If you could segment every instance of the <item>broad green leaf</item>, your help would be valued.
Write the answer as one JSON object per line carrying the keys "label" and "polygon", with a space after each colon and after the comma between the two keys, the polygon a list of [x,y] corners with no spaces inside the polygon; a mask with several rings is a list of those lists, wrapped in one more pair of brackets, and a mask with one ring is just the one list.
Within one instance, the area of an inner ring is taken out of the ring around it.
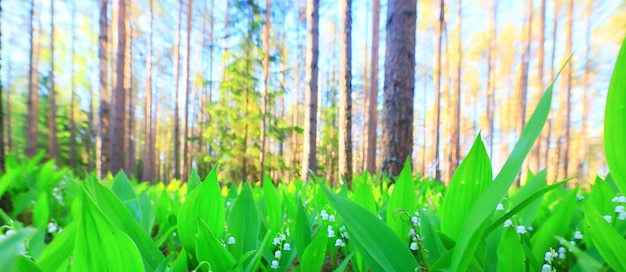
{"label": "broad green leaf", "polygon": [[479,132],[467,156],[461,163],[454,173],[451,180],[441,208],[441,231],[454,240],[458,240],[458,236],[464,228],[466,220],[470,210],[477,200],[490,184],[492,180],[492,170],[490,161]]}
{"label": "broad green leaf", "polygon": [[139,250],[146,270],[153,271],[164,258],[163,255],[154,242],[151,237],[131,214],[129,209],[119,200],[111,190],[96,181],[95,177],[91,176],[86,179],[86,186],[90,186],[93,196],[96,201],[98,209],[102,211],[108,220],[130,237]]}
{"label": "broad green leaf", "polygon": [[[261,264],[262,255],[263,251],[263,248],[258,248],[258,249],[251,251],[255,253],[251,256],[251,257],[250,261],[247,266],[246,265],[245,271],[250,272],[254,271],[258,271]],[[268,242],[270,235],[271,231],[267,231],[263,239],[260,244],[261,245],[266,245]]]}
{"label": "broad green leaf", "polygon": [[354,184],[356,188],[355,189],[353,197],[354,202],[360,205],[369,211],[373,214],[376,214],[376,202],[373,194],[372,189],[368,181],[369,177],[369,174],[366,170],[360,178],[360,181],[355,182]]}
{"label": "broad green leaf", "polygon": [[407,222],[410,222],[410,216],[407,217],[406,213],[412,215],[416,207],[415,192],[412,177],[410,160],[408,158],[396,182],[393,186],[393,191],[387,203],[386,223],[396,234],[403,242],[407,243],[407,234],[412,226]]}
{"label": "broad green leaf", "polygon": [[[514,227],[509,227],[504,229],[497,251],[497,263],[498,271],[509,272],[515,272],[517,271],[522,272],[526,271],[524,254],[524,250],[520,239],[520,235],[516,231]],[[488,263],[485,265],[492,265],[492,263]],[[489,259],[493,261],[493,258],[489,258]]]}
{"label": "broad green leaf", "polygon": [[546,252],[549,251],[550,246],[557,244],[556,236],[562,236],[567,232],[577,207],[576,203],[577,199],[576,195],[578,190],[572,190],[567,196],[563,198],[547,220],[540,225],[533,236],[530,241],[532,248],[533,257],[536,259],[541,260]]}
{"label": "broad green leaf", "polygon": [[[547,185],[546,176],[546,170],[543,170],[533,177],[529,177],[530,181],[528,182],[512,197],[511,202],[513,206],[517,206],[537,192],[538,192]],[[541,206],[543,195],[542,193],[531,203],[525,208],[520,211],[517,215],[518,221],[522,224],[526,226],[530,226],[534,221],[537,211]]]}
{"label": "broad green leaf", "polygon": [[345,257],[341,264],[335,269],[334,268],[333,272],[341,272],[345,271],[352,258],[355,254],[357,252],[352,252],[345,256]]}
{"label": "broad green leaf", "polygon": [[591,189],[591,193],[588,199],[597,211],[603,214],[612,214],[614,211],[614,203],[611,202],[611,199],[617,194],[611,188],[609,184],[604,180],[597,176]]}
{"label": "broad green leaf", "polygon": [[239,259],[246,252],[256,249],[259,237],[259,221],[255,203],[250,186],[247,182],[243,187],[240,194],[234,203],[228,221],[228,228],[229,232],[235,239],[235,244],[229,246],[235,259]]}
{"label": "broad green leaf", "polygon": [[78,221],[73,257],[74,271],[144,271],[144,264],[142,260],[140,252],[134,242],[122,231],[111,222],[97,206],[88,194],[86,190],[83,190],[83,194],[77,199],[74,205],[77,205],[78,214],[76,214]]}
{"label": "broad green leaf", "polygon": [[424,248],[428,249],[429,260],[430,264],[436,262],[442,254],[443,255],[446,251],[440,237],[438,233],[439,231],[439,225],[438,218],[433,214],[428,211],[422,211],[420,214],[420,224],[421,234],[423,241]]}
{"label": "broad green leaf", "polygon": [[33,225],[37,227],[47,227],[48,223],[50,210],[49,208],[48,193],[44,191],[45,192],[40,192],[37,198],[37,201],[34,206],[33,211]]}
{"label": "broad green leaf", "polygon": [[405,243],[385,224],[377,217],[359,205],[343,197],[335,195],[332,191],[321,185],[327,197],[336,210],[343,219],[350,236],[350,242],[355,242],[359,251],[363,254],[363,257],[372,271],[414,271],[418,264]]}
{"label": "broad green leaf", "polygon": [[210,228],[202,218],[198,217],[198,225],[199,231],[197,237],[195,240],[196,255],[199,262],[205,261],[209,263],[213,271],[228,271],[234,267],[236,263],[235,259],[233,257],[223,245],[223,244],[214,234]]}
{"label": "broad green leaf", "polygon": [[111,185],[111,190],[129,210],[138,223],[140,223],[143,221],[142,216],[142,211],[135,192],[131,186],[127,177],[123,170],[118,172],[116,176],[114,177],[112,187]]}
{"label": "broad green leaf", "polygon": [[51,243],[46,246],[37,260],[37,264],[45,271],[58,271],[59,267],[63,271],[65,271],[63,264],[69,261],[75,243],[77,222],[73,222],[65,227],[62,232],[55,236]]}
{"label": "broad green leaf", "polygon": [[19,272],[23,271],[34,272],[42,272],[43,270],[34,262],[30,259],[26,257],[23,255],[18,255],[17,258],[15,265],[15,271]]}
{"label": "broad green leaf", "polygon": [[[574,267],[572,267],[571,271],[576,271],[577,267],[584,271],[603,271],[603,264],[597,260],[588,253],[589,249],[586,251],[581,250],[576,246],[572,245],[567,242],[561,244],[570,251],[576,256],[576,263]],[[566,241],[561,236],[556,238],[561,241],[561,240]]]}
{"label": "broad green leaf", "polygon": [[306,248],[302,256],[301,263],[302,271],[308,271],[315,272],[320,271],[325,260],[327,243],[329,239],[328,236],[327,228],[322,227],[317,233],[310,244]]}
{"label": "broad green leaf", "polygon": [[583,208],[585,215],[584,219],[585,231],[585,235],[589,236],[601,255],[611,268],[617,271],[626,271],[626,258],[624,258],[624,249],[626,249],[626,241],[623,236],[618,233],[603,217],[589,202],[583,202]]}
{"label": "broad green leaf", "polygon": [[295,221],[295,227],[294,231],[295,239],[295,244],[298,256],[303,256],[305,250],[309,244],[311,240],[311,227],[305,210],[299,197],[295,200],[297,201],[297,209]]}
{"label": "broad green leaf", "polygon": [[508,190],[514,181],[528,153],[542,130],[548,115],[550,108],[554,81],[548,88],[541,98],[527,125],[523,129],[521,136],[501,170],[494,180],[479,198],[470,210],[466,224],[455,247],[451,265],[451,271],[465,271],[473,258],[476,248],[483,237],[486,229],[486,222],[495,209],[497,205],[506,194]]}
{"label": "broad green leaf", "polygon": [[269,177],[265,177],[266,181],[270,181],[264,184],[263,189],[265,203],[266,215],[266,219],[270,225],[270,229],[275,233],[280,232],[282,220],[282,209],[279,195],[271,182]]}
{"label": "broad green leaf", "polygon": [[620,189],[622,194],[626,195],[626,140],[626,102],[626,38],[622,44],[613,72],[609,86],[607,96],[604,117],[604,147],[607,163],[615,182]]}

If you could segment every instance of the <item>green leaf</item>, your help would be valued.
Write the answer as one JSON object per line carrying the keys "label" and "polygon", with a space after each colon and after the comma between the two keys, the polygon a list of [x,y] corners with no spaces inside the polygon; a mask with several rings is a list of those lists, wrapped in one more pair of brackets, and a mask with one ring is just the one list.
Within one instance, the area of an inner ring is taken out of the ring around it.
{"label": "green leaf", "polygon": [[296,213],[294,233],[295,239],[295,244],[298,256],[303,256],[305,250],[311,241],[311,227],[305,210],[299,197],[297,197],[297,211]]}
{"label": "green leaf", "polygon": [[[411,226],[409,222],[412,215],[416,208],[415,192],[412,177],[410,160],[407,158],[404,166],[396,182],[393,186],[393,190],[387,204],[386,223],[404,243],[408,243],[407,234]],[[407,212],[409,216],[406,215]]]}
{"label": "green leaf", "polygon": [[607,163],[615,182],[620,189],[622,194],[626,195],[626,140],[626,110],[626,38],[622,44],[612,75],[608,90],[604,118],[604,147]]}
{"label": "green leaf", "polygon": [[326,255],[326,249],[327,243],[329,239],[328,236],[327,228],[322,227],[317,233],[310,244],[306,248],[302,256],[301,265],[302,271],[309,271],[314,272],[321,271],[322,266],[324,262]]}
{"label": "green leaf", "polygon": [[204,261],[208,262],[211,266],[211,270],[216,271],[228,271],[235,266],[236,262],[234,258],[223,245],[221,241],[216,237],[211,229],[202,218],[198,217],[198,226],[199,230],[197,238],[195,241],[195,246],[196,256],[199,262]]}
{"label": "green leaf", "polygon": [[62,265],[70,260],[69,258],[74,248],[77,222],[73,222],[66,226],[61,233],[57,234],[52,241],[45,247],[37,260],[37,264],[45,271],[55,271],[60,268],[66,268]]}
{"label": "green leaf", "polygon": [[576,203],[577,199],[576,195],[578,190],[572,190],[567,196],[562,199],[549,218],[541,224],[531,239],[533,257],[536,259],[541,260],[545,253],[545,252],[549,251],[550,246],[556,244],[555,236],[563,236],[568,230],[569,225],[577,208]]}
{"label": "green leaf", "polygon": [[458,240],[458,236],[464,228],[467,217],[472,207],[476,201],[486,189],[492,181],[492,170],[489,158],[479,132],[467,156],[458,167],[452,177],[441,208],[441,231],[454,240]]}
{"label": "green leaf", "polygon": [[528,153],[542,130],[548,115],[550,108],[554,81],[548,88],[541,98],[527,125],[523,129],[521,136],[501,170],[494,180],[471,208],[466,224],[455,247],[451,265],[451,271],[462,271],[467,270],[468,266],[474,255],[476,248],[483,237],[487,226],[486,222],[495,209],[497,205],[506,194],[508,190],[514,181]]}
{"label": "green leaf", "polygon": [[74,271],[144,271],[144,265],[142,261],[141,255],[135,243],[122,231],[111,222],[97,206],[88,194],[83,188],[83,192],[73,205],[78,205],[78,214],[75,215],[78,219],[75,244],[73,255]]}
{"label": "green leaf", "polygon": [[238,259],[245,253],[257,248],[259,233],[259,221],[255,203],[249,183],[245,183],[239,195],[233,205],[233,207],[228,220],[228,228],[231,235],[235,238],[236,242],[235,244],[229,246],[234,257]]}
{"label": "green leaf", "polygon": [[351,239],[349,242],[355,242],[358,249],[363,255],[363,257],[372,271],[414,271],[418,264],[405,243],[385,224],[377,217],[359,205],[343,197],[335,195],[326,186],[321,186],[327,197],[338,213],[343,219]]}
{"label": "green leaf", "polygon": [[[0,267],[13,271],[14,268],[16,268],[16,262],[18,262],[18,246],[23,243],[25,238],[32,233],[32,230],[21,230],[6,238],[2,241],[0,241]],[[1,236],[5,234],[0,233]]]}
{"label": "green leaf", "polygon": [[421,235],[423,239],[424,248],[428,249],[429,260],[431,264],[437,261],[441,255],[443,255],[446,251],[440,237],[438,233],[438,221],[436,216],[428,211],[421,211],[420,214],[420,221]]}
{"label": "green leaf", "polygon": [[[263,191],[265,203],[266,215],[266,219],[270,226],[270,229],[275,233],[280,232],[282,220],[282,209],[279,196],[276,190],[271,182],[266,182],[263,187]],[[269,177],[266,177],[266,181],[270,181]]]}
{"label": "green leaf", "polygon": [[514,227],[509,227],[504,229],[500,242],[497,249],[497,255],[498,271],[511,272],[521,271],[520,272],[526,271],[524,254],[524,250],[521,242],[520,237],[517,233]]}
{"label": "green leaf", "polygon": [[589,236],[601,255],[611,268],[617,271],[626,271],[626,258],[624,258],[624,249],[626,249],[626,241],[623,236],[618,233],[589,202],[583,202],[583,208],[585,215],[584,219],[585,229],[585,235]]}
{"label": "green leaf", "polygon": [[[517,206],[537,192],[541,191],[547,184],[546,176],[547,174],[546,170],[542,170],[536,175],[532,177],[529,176],[530,180],[512,197],[511,202],[513,206]],[[533,202],[528,204],[528,206],[520,211],[517,216],[518,219],[521,224],[526,226],[530,226],[534,221],[537,211],[541,206],[543,196],[543,192]]]}
{"label": "green leaf", "polygon": [[23,255],[18,255],[17,258],[15,266],[15,271],[41,272],[44,271],[31,260]]}

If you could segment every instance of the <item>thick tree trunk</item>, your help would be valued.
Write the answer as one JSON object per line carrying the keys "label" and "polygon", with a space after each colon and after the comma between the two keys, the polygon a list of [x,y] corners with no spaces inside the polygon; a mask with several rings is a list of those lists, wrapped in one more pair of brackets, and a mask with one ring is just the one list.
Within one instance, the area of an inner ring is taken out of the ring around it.
{"label": "thick tree trunk", "polygon": [[340,16],[340,41],[341,45],[340,62],[340,93],[339,116],[339,174],[344,177],[348,187],[350,188],[352,177],[352,117],[352,103],[351,98],[352,88],[351,81],[352,81],[351,66],[351,0],[341,0],[339,4]]}
{"label": "thick tree trunk", "polygon": [[382,171],[392,176],[398,176],[406,159],[410,158],[413,145],[413,118],[414,78],[416,31],[416,0],[411,0],[388,1],[386,37],[386,47],[383,121],[383,138],[384,160],[382,166]]}
{"label": "thick tree trunk", "polygon": [[118,40],[116,65],[117,69],[115,92],[113,98],[113,107],[111,129],[111,173],[116,174],[125,167],[125,159],[126,149],[125,145],[126,129],[124,120],[126,116],[126,96],[125,94],[129,87],[129,82],[126,76],[127,72],[126,70],[127,66],[126,63],[130,57],[126,55],[126,34],[128,30],[128,23],[126,19],[126,0],[120,0],[118,10],[117,26],[118,28]]}
{"label": "thick tree trunk", "polygon": [[38,134],[38,128],[39,96],[38,92],[39,78],[38,70],[39,50],[39,31],[35,29],[35,19],[37,16],[35,4],[34,0],[30,1],[32,5],[30,13],[30,51],[29,58],[30,56],[29,75],[29,86],[27,104],[28,111],[27,122],[27,140],[26,155],[31,157],[37,154]]}
{"label": "thick tree trunk", "polygon": [[461,12],[461,0],[458,0],[457,5],[457,27],[458,31],[457,36],[458,41],[457,48],[458,59],[457,68],[457,76],[455,89],[452,101],[453,118],[451,144],[451,148],[448,175],[450,178],[458,166],[460,159],[460,135],[461,115],[460,111],[461,99],[462,73],[462,58],[461,19],[462,21]]}
{"label": "thick tree trunk", "polygon": [[306,182],[308,179],[308,171],[317,172],[316,149],[317,123],[316,115],[317,111],[318,81],[318,59],[319,51],[318,47],[319,33],[318,24],[319,26],[319,0],[308,0],[306,13],[307,19],[307,35],[305,76],[306,84],[306,99],[305,104],[307,107],[305,111],[304,142],[301,173],[301,179]]}
{"label": "thick tree trunk", "polygon": [[263,52],[264,56],[263,61],[262,84],[261,86],[262,90],[262,103],[261,107],[262,115],[261,140],[260,157],[260,174],[259,179],[261,187],[264,183],[265,159],[266,133],[268,105],[268,92],[269,66],[270,34],[270,24],[271,4],[271,0],[266,0],[265,21],[262,40],[263,46]]}
{"label": "thick tree trunk", "polygon": [[442,48],[442,43],[443,33],[445,21],[445,5],[444,0],[440,1],[439,25],[437,32],[437,37],[435,69],[434,83],[435,87],[435,111],[436,113],[434,125],[435,127],[435,153],[434,157],[435,163],[435,180],[441,180],[441,173],[439,156],[440,152],[440,134],[441,112],[441,92]]}
{"label": "thick tree trunk", "polygon": [[99,94],[100,98],[99,121],[98,133],[96,141],[96,169],[99,177],[103,177],[109,169],[109,153],[110,147],[109,116],[110,112],[109,107],[110,99],[107,87],[108,71],[107,64],[108,35],[109,31],[108,27],[107,10],[108,0],[100,0],[99,3],[100,10],[99,25],[99,49],[98,53],[99,63]]}
{"label": "thick tree trunk", "polygon": [[372,21],[373,25],[372,30],[372,43],[370,63],[370,86],[368,108],[368,126],[366,147],[366,167],[368,172],[373,175],[376,171],[376,143],[377,117],[378,113],[377,110],[378,100],[377,102],[378,94],[378,55],[379,41],[380,0],[373,0],[373,14]]}

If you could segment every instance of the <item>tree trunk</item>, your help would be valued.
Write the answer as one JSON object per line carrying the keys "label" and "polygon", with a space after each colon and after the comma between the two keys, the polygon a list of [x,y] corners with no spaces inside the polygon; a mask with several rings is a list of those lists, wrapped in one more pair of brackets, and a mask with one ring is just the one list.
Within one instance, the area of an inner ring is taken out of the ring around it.
{"label": "tree trunk", "polygon": [[[540,31],[539,43],[538,52],[538,66],[537,68],[538,74],[537,78],[539,86],[539,96],[543,95],[544,89],[544,58],[545,54],[544,50],[545,38],[546,4],[546,0],[541,0],[540,27],[539,31]],[[533,150],[536,165],[535,166],[537,172],[541,170],[542,166],[542,158],[541,153],[547,130],[544,129],[539,137],[539,139],[536,144],[534,151]]]}
{"label": "tree trunk", "polygon": [[153,9],[154,0],[150,0],[150,20],[149,37],[147,46],[146,67],[145,105],[144,108],[145,115],[144,124],[144,134],[145,132],[144,140],[145,142],[143,150],[142,167],[142,180],[153,183],[155,182],[154,177],[154,145],[152,133],[152,61],[153,39],[153,22],[154,18]]}
{"label": "tree trunk", "polygon": [[458,0],[457,5],[457,14],[458,44],[457,51],[458,57],[456,86],[452,101],[453,119],[452,129],[451,148],[449,166],[448,175],[450,178],[458,166],[460,159],[460,133],[461,115],[460,111],[461,99],[462,71],[462,47],[461,30],[462,32],[461,23],[462,18],[461,15],[461,0]]}
{"label": "tree trunk", "polygon": [[340,16],[340,46],[341,50],[340,57],[340,94],[339,117],[339,174],[344,177],[348,187],[350,189],[352,177],[352,117],[352,103],[351,98],[352,88],[351,83],[352,79],[351,68],[351,13],[351,0],[341,0],[339,4]]}
{"label": "tree trunk", "polygon": [[137,95],[137,91],[133,92],[133,74],[132,61],[133,51],[132,53],[134,35],[133,30],[130,26],[130,18],[132,15],[132,0],[127,0],[128,18],[126,19],[128,22],[128,29],[126,35],[126,39],[127,41],[125,51],[126,60],[125,65],[127,73],[124,74],[128,81],[128,86],[126,90],[128,97],[127,119],[125,123],[128,127],[127,155],[125,167],[128,177],[136,177],[136,124],[134,111],[135,107],[135,102]]}
{"label": "tree trunk", "polygon": [[174,96],[174,129],[173,133],[174,151],[174,179],[180,179],[181,164],[180,159],[180,127],[179,100],[180,90],[179,85],[180,63],[180,40],[181,32],[182,10],[183,2],[181,0],[179,1],[178,22],[178,30],[176,36],[174,52],[174,62],[176,62],[175,66],[174,75],[174,84],[175,89]]}
{"label": "tree trunk", "polygon": [[[71,68],[71,88],[70,111],[70,119],[69,123],[70,129],[70,137],[69,141],[70,149],[70,166],[72,169],[76,169],[76,150],[75,105],[76,90],[75,87],[75,19],[75,7],[76,5],[73,1],[72,6],[72,21],[71,26],[72,30],[71,47]],[[89,114],[90,114],[88,121],[89,127],[87,132],[88,138],[86,145],[88,159],[87,162],[87,168],[89,172],[89,162],[91,146],[91,122],[92,124],[91,115],[91,102]]]}
{"label": "tree trunk", "polygon": [[39,78],[38,70],[39,50],[39,31],[35,29],[35,19],[37,16],[34,0],[30,1],[32,5],[30,13],[30,50],[29,58],[30,56],[29,75],[29,87],[27,103],[28,112],[27,123],[27,141],[26,154],[28,157],[32,157],[37,154],[38,142],[38,128],[39,96],[38,92]]}
{"label": "tree trunk", "polygon": [[56,112],[56,94],[55,90],[54,67],[54,34],[55,30],[54,23],[54,0],[50,0],[51,7],[50,12],[51,10],[50,24],[51,28],[50,39],[50,84],[49,95],[48,120],[48,154],[50,159],[55,159],[58,165],[58,140],[57,135]]}
{"label": "tree trunk", "polygon": [[265,24],[264,24],[262,41],[263,45],[263,52],[264,56],[263,61],[262,84],[261,86],[262,90],[262,103],[261,107],[262,115],[261,140],[260,159],[260,185],[263,186],[264,182],[265,157],[266,134],[268,103],[268,93],[269,65],[270,35],[270,24],[271,0],[266,0],[265,20]]}
{"label": "tree trunk", "polygon": [[126,61],[129,61],[129,56],[126,56],[126,34],[128,30],[128,23],[126,19],[126,0],[120,0],[118,10],[117,26],[118,28],[118,41],[116,67],[116,85],[115,92],[113,96],[113,107],[111,129],[111,173],[116,174],[125,167],[125,158],[126,150],[125,145],[126,129],[124,120],[126,116],[126,97],[125,93],[129,87],[129,82],[126,76],[127,73],[126,68],[127,68]]}
{"label": "tree trunk", "polygon": [[488,141],[489,149],[489,157],[493,158],[495,128],[495,81],[495,62],[497,47],[497,0],[490,0],[490,13],[489,17],[490,25],[490,34],[488,54],[487,67],[488,70],[487,75],[487,115],[489,130],[489,143]]}
{"label": "tree trunk", "polygon": [[445,5],[444,0],[440,0],[439,28],[437,30],[437,49],[436,54],[434,83],[435,87],[435,109],[436,115],[434,124],[435,128],[435,153],[434,157],[435,163],[435,180],[441,180],[441,173],[439,156],[440,150],[440,139],[441,107],[441,83],[442,49],[442,42],[443,32],[445,21]]}
{"label": "tree trunk", "polygon": [[301,173],[301,179],[306,182],[308,179],[308,171],[317,172],[316,149],[317,123],[316,115],[317,111],[318,81],[318,59],[319,51],[318,47],[319,33],[318,24],[319,26],[319,0],[308,0],[306,13],[307,19],[307,35],[305,76],[306,78],[306,99],[305,103],[307,107],[305,111],[304,142]]}
{"label": "tree trunk", "polygon": [[[4,132],[5,117],[3,107],[3,86],[2,81],[0,76],[0,171],[5,174],[6,169],[5,165],[6,157],[5,139]],[[0,20],[0,52],[2,52],[2,23]],[[2,58],[0,54],[0,71],[2,71]],[[2,7],[0,4],[0,19],[2,15]]]}
{"label": "tree trunk", "polygon": [[383,121],[383,136],[384,160],[382,166],[382,171],[392,176],[398,176],[406,159],[410,158],[413,145],[413,112],[415,51],[416,37],[416,0],[399,0],[388,2],[386,37],[386,47]]}
{"label": "tree trunk", "polygon": [[[553,175],[548,180],[556,181],[558,177],[558,171],[559,157],[560,151],[556,148],[558,140],[555,142],[555,146],[551,153],[550,146],[552,136],[558,134],[552,132],[555,126],[554,123],[557,123],[558,118],[554,118],[551,120],[551,124],[548,128],[548,136],[547,138],[545,158],[546,164],[551,161],[553,167],[552,171]],[[555,58],[557,39],[556,41],[558,27],[560,6],[560,1],[555,0],[554,18],[554,22],[552,39],[551,68],[551,80],[554,80],[555,70]]]}
{"label": "tree trunk", "polygon": [[[517,131],[520,138],[525,125],[526,119],[526,113],[528,90],[528,73],[531,50],[532,28],[532,20],[533,0],[530,0],[528,8],[528,24],[526,40],[525,39],[526,44],[524,50],[522,54],[520,66],[520,79],[518,95],[519,106]],[[517,186],[520,187],[521,185],[521,177],[524,173],[524,171],[520,171],[517,176],[516,181]]]}
{"label": "tree trunk", "polygon": [[107,85],[108,74],[107,63],[108,34],[109,32],[107,14],[107,8],[108,0],[100,0],[99,3],[100,10],[99,25],[99,49],[98,53],[99,63],[99,84],[100,106],[99,113],[100,119],[98,128],[99,132],[96,141],[96,153],[101,153],[96,155],[97,159],[96,163],[96,167],[99,177],[103,177],[109,169],[110,132],[109,131],[109,106],[110,100]]}
{"label": "tree trunk", "polygon": [[193,77],[190,72],[190,65],[191,67],[190,58],[191,53],[190,48],[191,40],[192,14],[193,0],[188,0],[187,11],[187,32],[186,55],[186,92],[184,127],[183,155],[183,159],[181,169],[183,177],[183,180],[187,180],[189,175],[190,163],[191,159],[189,151],[190,147],[190,143],[188,139],[191,138],[191,133],[189,121],[189,108],[191,105],[190,95],[191,91],[191,81]]}
{"label": "tree trunk", "polygon": [[[563,164],[564,166],[562,179],[566,178],[570,175],[569,168],[569,160],[570,154],[569,150],[570,136],[571,105],[572,82],[573,68],[571,60],[567,65],[566,81],[567,87],[565,111],[566,111],[565,122],[565,129],[563,137]],[[565,56],[569,57],[572,53],[572,34],[573,16],[573,12],[574,0],[570,0],[569,3],[566,34],[567,39],[566,44],[566,51]]]}
{"label": "tree trunk", "polygon": [[586,17],[586,32],[585,41],[586,45],[584,73],[583,80],[582,117],[580,134],[579,135],[579,140],[577,153],[578,157],[577,164],[577,175],[580,182],[584,181],[584,173],[585,158],[588,151],[587,142],[588,112],[589,85],[591,69],[591,28],[592,6],[592,2],[587,2],[585,7]]}
{"label": "tree trunk", "polygon": [[376,143],[377,117],[378,113],[377,110],[378,100],[377,102],[378,94],[378,59],[379,37],[380,0],[373,0],[373,14],[372,21],[373,25],[372,30],[372,44],[370,62],[370,85],[368,109],[368,123],[366,157],[367,171],[373,175],[376,171]]}

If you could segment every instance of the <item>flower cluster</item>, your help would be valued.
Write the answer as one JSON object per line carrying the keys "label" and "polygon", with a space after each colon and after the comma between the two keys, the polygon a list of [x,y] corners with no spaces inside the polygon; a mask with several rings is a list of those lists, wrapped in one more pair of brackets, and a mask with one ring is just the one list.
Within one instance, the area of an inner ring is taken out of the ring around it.
{"label": "flower cluster", "polygon": [[520,234],[524,234],[530,231],[533,231],[533,227],[531,226],[526,226],[520,225],[514,226],[513,221],[512,219],[507,219],[504,223],[504,227],[506,228],[511,227],[515,227],[517,233]]}
{"label": "flower cluster", "polygon": [[337,227],[336,220],[336,214],[329,214],[327,210],[324,209],[320,211],[320,218],[324,221],[328,221],[327,230],[328,239],[332,238],[336,238],[334,246],[339,247],[345,247],[346,245],[345,241],[350,237],[345,226],[340,226],[338,229],[340,237],[335,231]]}
{"label": "flower cluster", "polygon": [[417,232],[417,228],[421,226],[421,222],[419,218],[419,211],[415,211],[413,216],[411,218],[411,228],[407,234],[407,236],[411,237],[411,242],[410,247],[409,245],[410,250],[414,251],[418,250],[418,245],[420,237],[418,233]]}
{"label": "flower cluster", "polygon": [[545,262],[542,266],[541,272],[549,272],[553,271],[552,268],[552,266],[554,258],[559,257],[560,253],[559,255],[553,248],[550,248],[550,251],[546,252],[544,258]]}
{"label": "flower cluster", "polygon": [[279,233],[277,237],[273,238],[272,244],[277,247],[276,248],[275,252],[274,250],[274,255],[275,259],[271,261],[271,268],[274,269],[278,269],[279,265],[279,261],[282,256],[282,251],[290,251],[291,249],[291,245],[287,240],[289,236],[290,238],[290,233],[289,228],[285,228],[285,233]]}
{"label": "flower cluster", "polygon": [[616,206],[614,210],[614,212],[618,215],[616,216],[618,220],[626,220],[626,211],[624,206],[623,203],[626,203],[626,197],[624,196],[617,196],[612,199],[613,204],[614,203],[620,203],[621,205]]}

